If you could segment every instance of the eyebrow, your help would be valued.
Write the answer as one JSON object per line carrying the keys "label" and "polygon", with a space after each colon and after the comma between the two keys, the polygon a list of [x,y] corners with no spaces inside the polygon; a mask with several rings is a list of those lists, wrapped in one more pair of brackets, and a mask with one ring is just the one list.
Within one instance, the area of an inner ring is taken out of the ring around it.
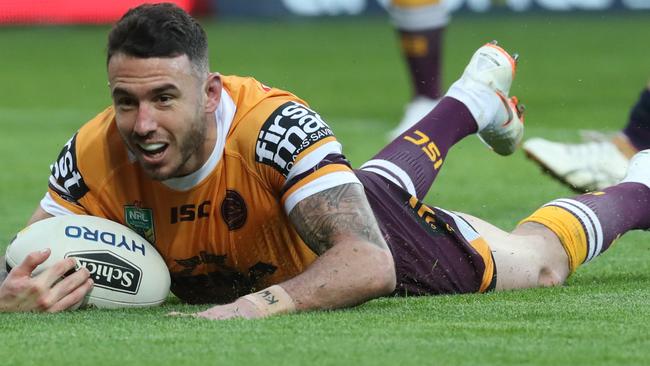
{"label": "eyebrow", "polygon": [[[178,91],[180,90],[176,85],[169,83],[153,89],[150,93],[155,95],[158,94],[168,91]],[[113,97],[122,96],[132,96],[133,94],[127,90],[119,87],[116,87],[111,93]]]}
{"label": "eyebrow", "polygon": [[154,94],[158,94],[162,93],[166,91],[171,91],[169,90],[177,91],[179,90],[177,86],[173,84],[169,83],[170,84],[165,84],[152,90],[153,95]]}

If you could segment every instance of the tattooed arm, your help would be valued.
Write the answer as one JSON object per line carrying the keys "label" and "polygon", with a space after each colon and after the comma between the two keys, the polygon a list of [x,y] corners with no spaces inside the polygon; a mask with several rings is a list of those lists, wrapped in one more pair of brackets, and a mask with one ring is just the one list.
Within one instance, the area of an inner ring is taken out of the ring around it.
{"label": "tattooed arm", "polygon": [[392,256],[382,236],[361,184],[346,184],[316,194],[298,203],[289,216],[302,238],[320,257],[302,274],[281,284],[293,299],[297,310],[330,309],[351,306],[393,292],[395,285],[395,271]]}
{"label": "tattooed arm", "polygon": [[[270,315],[295,311],[342,308],[355,305],[374,298],[391,293],[395,289],[396,279],[393,258],[382,236],[361,184],[345,184],[313,195],[299,202],[290,213],[290,219],[305,242],[319,256],[304,272],[293,278],[280,284],[243,297],[230,304],[216,306],[204,311],[190,315],[209,319],[258,318]],[[178,312],[171,315],[186,315]]]}
{"label": "tattooed arm", "polygon": [[[313,195],[299,202],[289,215],[296,229],[303,239],[319,256],[304,272],[289,280],[256,293],[237,299],[234,303],[216,306],[204,311],[190,315],[211,319],[226,319],[238,317],[249,318],[257,318],[279,313],[309,310],[342,308],[355,305],[374,298],[391,293],[394,289],[396,280],[393,258],[380,232],[374,216],[361,185],[357,184],[345,184]],[[172,315],[185,315],[177,312]]]}

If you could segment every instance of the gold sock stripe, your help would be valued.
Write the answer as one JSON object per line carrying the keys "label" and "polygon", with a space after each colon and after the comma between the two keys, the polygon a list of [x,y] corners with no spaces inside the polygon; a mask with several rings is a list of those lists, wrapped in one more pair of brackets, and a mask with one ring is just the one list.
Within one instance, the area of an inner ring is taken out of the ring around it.
{"label": "gold sock stripe", "polygon": [[588,240],[586,231],[581,221],[569,211],[563,208],[555,206],[544,206],[536,211],[531,215],[520,222],[519,225],[526,222],[534,222],[544,225],[556,234],[560,240],[568,256],[570,271],[574,272],[577,267],[585,261],[588,251]]}
{"label": "gold sock stripe", "polygon": [[603,245],[603,230],[598,217],[592,209],[583,203],[572,199],[556,199],[545,206],[558,206],[570,212],[582,223],[587,235],[587,256],[584,262],[588,262],[597,256],[602,251]]}

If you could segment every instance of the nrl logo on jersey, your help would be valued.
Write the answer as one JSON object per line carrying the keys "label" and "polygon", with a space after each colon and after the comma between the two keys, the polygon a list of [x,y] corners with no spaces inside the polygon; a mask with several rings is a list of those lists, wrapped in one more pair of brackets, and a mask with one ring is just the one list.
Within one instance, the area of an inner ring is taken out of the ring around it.
{"label": "nrl logo on jersey", "polygon": [[143,237],[150,243],[155,244],[155,230],[152,209],[148,208],[142,208],[136,205],[128,205],[124,207],[125,222],[128,226]]}
{"label": "nrl logo on jersey", "polygon": [[299,103],[291,101],[282,105],[271,114],[262,126],[259,133],[255,149],[257,161],[272,166],[286,177],[291,169],[297,156],[306,149],[320,141],[334,135],[329,127],[316,112]]}

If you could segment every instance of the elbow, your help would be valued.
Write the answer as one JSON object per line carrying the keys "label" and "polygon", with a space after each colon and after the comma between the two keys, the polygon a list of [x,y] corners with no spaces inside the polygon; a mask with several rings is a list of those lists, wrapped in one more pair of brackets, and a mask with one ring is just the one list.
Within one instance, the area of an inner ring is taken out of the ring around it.
{"label": "elbow", "polygon": [[386,249],[377,254],[377,264],[375,274],[373,280],[373,289],[377,296],[383,296],[391,294],[396,289],[396,273],[394,261],[390,250]]}

